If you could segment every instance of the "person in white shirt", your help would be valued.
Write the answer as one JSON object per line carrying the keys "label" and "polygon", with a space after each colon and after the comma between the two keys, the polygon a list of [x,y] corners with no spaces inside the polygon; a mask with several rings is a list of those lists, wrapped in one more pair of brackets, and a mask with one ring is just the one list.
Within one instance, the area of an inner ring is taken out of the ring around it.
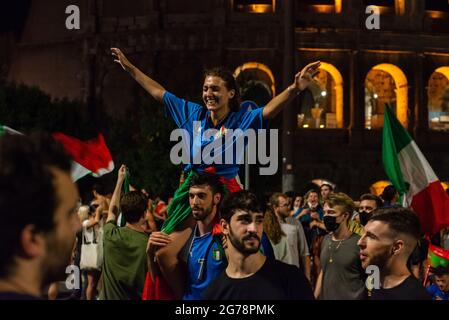
{"label": "person in white shirt", "polygon": [[306,277],[310,280],[310,255],[304,231],[302,225],[294,218],[290,216],[290,212],[288,204],[288,199],[286,195],[281,193],[274,193],[270,199],[271,208],[276,216],[282,231],[285,235],[289,251],[289,255],[285,257],[284,262],[301,267]]}

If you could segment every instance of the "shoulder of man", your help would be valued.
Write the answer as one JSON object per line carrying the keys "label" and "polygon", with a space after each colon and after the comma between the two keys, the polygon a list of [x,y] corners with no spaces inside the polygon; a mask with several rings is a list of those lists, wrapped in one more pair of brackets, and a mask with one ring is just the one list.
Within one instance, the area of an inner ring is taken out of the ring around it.
{"label": "shoulder of man", "polygon": [[204,300],[217,300],[221,298],[219,295],[223,292],[223,288],[230,284],[229,283],[228,281],[229,279],[226,274],[226,270],[223,270],[213,279],[204,291],[203,290],[202,296]]}
{"label": "shoulder of man", "polygon": [[185,244],[181,250],[179,254],[179,259],[184,262],[187,263],[190,254],[190,250],[194,239],[195,231],[196,233],[196,228],[195,228],[188,239]]}
{"label": "shoulder of man", "polygon": [[364,231],[364,227],[361,224],[354,220],[349,220],[348,223],[348,227],[350,231],[360,236],[362,235]]}
{"label": "shoulder of man", "polygon": [[285,222],[289,224],[295,225],[299,225],[299,221],[295,218],[292,216],[285,218]]}
{"label": "shoulder of man", "polygon": [[119,228],[116,223],[117,222],[110,220],[112,221],[108,221],[103,227],[103,233],[105,237],[109,237],[114,235]]}
{"label": "shoulder of man", "polygon": [[302,270],[295,266],[276,260],[271,260],[269,267],[271,268],[271,272],[273,272],[278,275],[286,287],[287,288],[287,293],[290,299],[313,300],[314,298],[312,289],[309,282],[306,278]]}

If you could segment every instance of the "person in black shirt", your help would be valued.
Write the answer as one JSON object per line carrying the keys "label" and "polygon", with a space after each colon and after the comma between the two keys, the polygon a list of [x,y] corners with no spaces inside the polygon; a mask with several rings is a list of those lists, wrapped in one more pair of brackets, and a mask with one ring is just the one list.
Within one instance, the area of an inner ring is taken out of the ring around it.
{"label": "person in black shirt", "polygon": [[[360,250],[360,258],[362,263],[362,267],[366,269],[370,266],[378,266],[379,273],[373,273],[374,281],[374,285],[372,289],[371,296],[371,300],[427,300],[431,298],[421,284],[410,272],[407,266],[407,262],[420,236],[420,224],[417,215],[409,209],[396,207],[378,210],[377,209],[364,228],[364,232],[358,243]],[[379,285],[376,289],[376,279]]]}
{"label": "person in black shirt", "polygon": [[221,218],[220,223],[226,239],[226,252],[228,256],[228,266],[208,287],[203,294],[203,298],[209,300],[313,300],[312,290],[302,271],[295,266],[289,265],[279,261],[268,259],[259,251],[263,229],[263,223],[264,215],[255,195],[247,191],[240,191],[227,195],[223,201],[220,214]]}

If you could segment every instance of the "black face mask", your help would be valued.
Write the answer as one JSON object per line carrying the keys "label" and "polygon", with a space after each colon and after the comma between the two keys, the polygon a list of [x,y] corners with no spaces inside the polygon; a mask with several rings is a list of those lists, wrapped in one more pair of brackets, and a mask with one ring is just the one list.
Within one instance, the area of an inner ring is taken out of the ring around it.
{"label": "black face mask", "polygon": [[323,218],[323,220],[325,227],[328,232],[333,232],[333,231],[337,230],[340,224],[336,222],[336,217],[334,216],[325,215]]}
{"label": "black face mask", "polygon": [[364,211],[360,211],[359,214],[360,225],[365,226],[372,215],[372,213],[370,212]]}

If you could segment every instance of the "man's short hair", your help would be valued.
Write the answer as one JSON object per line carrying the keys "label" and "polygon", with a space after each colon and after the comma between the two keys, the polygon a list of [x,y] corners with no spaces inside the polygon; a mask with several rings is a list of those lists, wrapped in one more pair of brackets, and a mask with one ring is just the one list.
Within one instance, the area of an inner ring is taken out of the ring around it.
{"label": "man's short hair", "polygon": [[433,270],[433,274],[436,276],[442,276],[449,275],[449,267],[439,267]]}
{"label": "man's short hair", "polygon": [[232,217],[236,212],[237,210],[241,210],[251,212],[264,213],[264,209],[258,200],[255,194],[245,190],[241,190],[241,191],[230,193],[225,196],[223,201],[221,205],[220,213],[220,217],[227,221],[229,223]]}
{"label": "man's short hair", "polygon": [[324,202],[327,203],[329,207],[333,208],[336,206],[340,206],[343,208],[344,212],[349,212],[347,213],[352,214],[355,208],[355,206],[354,202],[349,196],[344,193],[340,192],[341,193],[336,193],[330,194],[328,199]]}
{"label": "man's short hair", "polygon": [[397,193],[397,192],[396,188],[392,185],[389,185],[385,187],[381,195],[381,197],[384,201],[391,202]]}
{"label": "man's short hair", "polygon": [[139,191],[132,191],[128,193],[121,196],[120,205],[122,213],[126,222],[129,223],[135,223],[139,221],[144,215],[147,208],[147,199],[145,195]]}
{"label": "man's short hair", "polygon": [[330,190],[330,191],[334,191],[334,190],[333,186],[327,183],[323,183],[322,185],[321,183],[320,190],[321,191],[323,186],[327,186]]}
{"label": "man's short hair", "polygon": [[421,226],[418,217],[414,212],[409,209],[401,207],[394,207],[381,209],[376,210],[368,221],[379,221],[383,222],[388,225],[390,229],[397,233],[405,234],[410,236],[417,241],[421,235]]}
{"label": "man's short hair", "polygon": [[374,194],[366,193],[367,194],[363,194],[360,198],[360,202],[364,200],[370,200],[375,201],[377,208],[381,208],[383,204],[382,201],[382,199],[375,195]]}
{"label": "man's short hair", "polygon": [[198,174],[193,176],[190,183],[190,187],[200,186],[207,185],[211,188],[213,194],[214,194],[218,193],[223,194],[223,185],[219,178],[219,176],[215,174],[209,173],[201,173],[203,174]]}
{"label": "man's short hair", "polygon": [[14,257],[20,250],[20,236],[23,229],[28,225],[33,225],[38,232],[51,232],[55,225],[54,216],[59,200],[54,185],[54,175],[51,170],[56,168],[70,174],[71,162],[61,145],[49,135],[36,133],[29,136],[6,134],[0,138],[0,256],[0,277],[7,276],[14,267],[13,262]]}

